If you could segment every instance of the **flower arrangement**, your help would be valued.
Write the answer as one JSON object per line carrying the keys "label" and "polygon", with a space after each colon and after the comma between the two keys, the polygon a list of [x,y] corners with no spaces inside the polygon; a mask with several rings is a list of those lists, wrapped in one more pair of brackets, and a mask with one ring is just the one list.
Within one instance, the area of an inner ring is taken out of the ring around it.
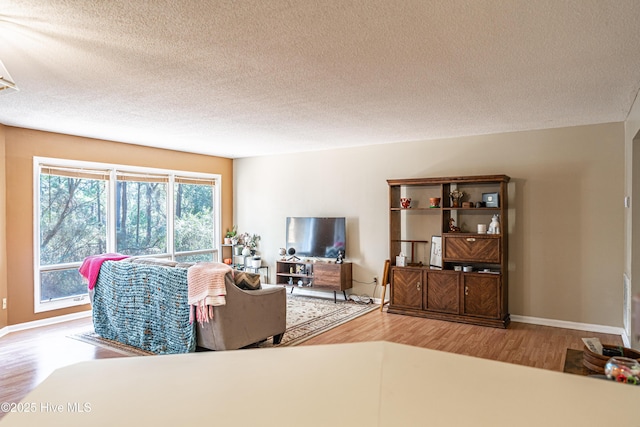
{"label": "flower arrangement", "polygon": [[259,235],[255,234],[252,235],[246,232],[242,233],[239,237],[239,243],[250,249],[250,250],[254,252],[257,248],[259,242],[261,238]]}

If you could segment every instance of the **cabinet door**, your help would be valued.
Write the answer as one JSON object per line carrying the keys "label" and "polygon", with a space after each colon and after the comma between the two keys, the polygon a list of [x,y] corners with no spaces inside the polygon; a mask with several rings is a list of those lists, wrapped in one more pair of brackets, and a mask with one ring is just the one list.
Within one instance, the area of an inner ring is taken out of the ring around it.
{"label": "cabinet door", "polygon": [[501,275],[479,274],[463,274],[463,314],[496,319],[500,319],[500,295]]}
{"label": "cabinet door", "polygon": [[426,273],[427,275],[427,286],[425,296],[425,310],[456,314],[459,314],[459,280],[460,274],[456,272],[446,271],[430,271]]}
{"label": "cabinet door", "polygon": [[422,270],[418,269],[402,268],[392,268],[391,295],[391,301],[392,305],[402,307],[420,309],[422,308]]}
{"label": "cabinet door", "polygon": [[350,263],[337,264],[333,263],[316,263],[313,267],[313,287],[320,287],[337,291],[338,290],[345,290],[352,287],[352,264]]}
{"label": "cabinet door", "polygon": [[314,265],[313,270],[314,282],[314,286],[319,287],[340,289],[341,277],[341,264],[331,264],[319,263]]}

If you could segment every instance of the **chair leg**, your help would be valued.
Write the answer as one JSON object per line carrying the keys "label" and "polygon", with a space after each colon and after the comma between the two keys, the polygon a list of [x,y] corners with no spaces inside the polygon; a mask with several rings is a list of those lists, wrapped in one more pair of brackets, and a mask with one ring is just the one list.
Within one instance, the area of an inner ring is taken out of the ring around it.
{"label": "chair leg", "polygon": [[381,283],[383,284],[382,291],[380,309],[381,313],[383,311],[383,307],[385,303],[386,289],[388,284],[390,284],[390,260],[386,260],[385,263],[382,277],[382,281]]}
{"label": "chair leg", "polygon": [[385,302],[386,290],[387,284],[383,285],[381,297],[380,310],[382,313]]}
{"label": "chair leg", "polygon": [[283,337],[284,333],[283,331],[283,333],[273,336],[273,344],[276,345],[280,344],[281,341]]}

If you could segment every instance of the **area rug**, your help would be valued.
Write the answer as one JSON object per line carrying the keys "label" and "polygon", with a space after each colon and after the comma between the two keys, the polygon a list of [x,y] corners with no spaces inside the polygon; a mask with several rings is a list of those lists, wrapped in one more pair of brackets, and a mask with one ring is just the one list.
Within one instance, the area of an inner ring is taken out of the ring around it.
{"label": "area rug", "polygon": [[[353,301],[336,301],[326,299],[292,295],[287,293],[287,325],[285,333],[281,342],[278,346],[290,346],[297,345],[320,334],[376,309],[378,305],[372,304],[360,304]],[[271,339],[257,345],[262,348],[273,346]]]}
{"label": "area rug", "polygon": [[71,338],[116,352],[128,356],[143,356],[154,355],[154,353],[135,347],[102,337],[97,334],[92,330],[68,336]]}
{"label": "area rug", "polygon": [[[278,346],[295,346],[307,340],[376,309],[378,305],[372,304],[361,304],[350,301],[340,301],[334,302],[333,300],[293,295],[287,292],[287,311],[286,330],[281,342]],[[121,354],[135,356],[153,355],[153,353],[101,337],[92,330],[70,336],[71,338],[115,351]],[[248,348],[264,348],[273,347],[272,338],[251,346]]]}

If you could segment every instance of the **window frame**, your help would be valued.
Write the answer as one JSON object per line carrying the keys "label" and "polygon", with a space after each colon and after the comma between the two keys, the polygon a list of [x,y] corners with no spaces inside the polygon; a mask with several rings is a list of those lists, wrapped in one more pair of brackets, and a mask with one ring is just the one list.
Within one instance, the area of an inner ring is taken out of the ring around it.
{"label": "window frame", "polygon": [[[116,177],[118,173],[126,173],[164,175],[168,176],[166,207],[167,219],[166,235],[167,247],[167,252],[153,255],[153,257],[174,259],[179,256],[201,253],[212,253],[214,261],[218,258],[221,250],[222,178],[221,174],[202,173],[198,172],[117,164],[33,156],[33,220],[34,312],[37,313],[83,305],[89,303],[88,293],[45,301],[41,301],[41,286],[40,273],[48,271],[58,271],[80,268],[82,261],[59,264],[40,266],[40,217],[41,213],[40,194],[40,173],[42,165],[70,168],[108,170],[110,177],[107,184],[107,192],[106,247],[107,252],[115,252],[116,246]],[[200,179],[212,181],[213,213],[213,248],[176,252],[174,247],[175,219],[175,177]]]}

